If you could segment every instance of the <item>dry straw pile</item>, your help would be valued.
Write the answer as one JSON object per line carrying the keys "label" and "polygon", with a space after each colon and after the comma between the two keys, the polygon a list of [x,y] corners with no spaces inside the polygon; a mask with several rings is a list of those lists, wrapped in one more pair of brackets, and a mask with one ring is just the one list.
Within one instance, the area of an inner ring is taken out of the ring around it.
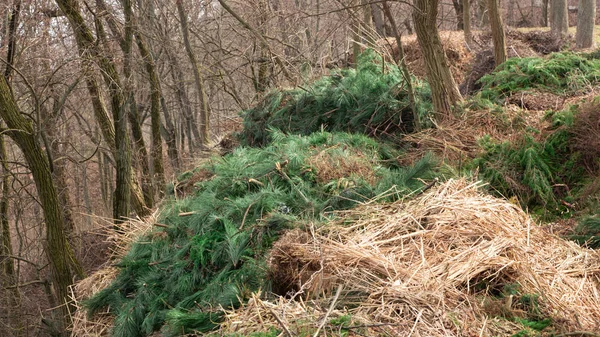
{"label": "dry straw pile", "polygon": [[81,301],[89,298],[96,293],[109,286],[116,277],[119,271],[117,267],[113,266],[113,262],[125,256],[133,243],[145,234],[149,233],[156,221],[159,213],[155,212],[144,220],[138,219],[132,219],[120,225],[122,230],[116,232],[112,224],[105,226],[104,230],[107,240],[112,248],[111,257],[103,267],[86,278],[76,283],[71,290],[72,296],[72,301],[77,309],[72,315],[71,337],[92,337],[109,336],[112,328],[114,317],[108,313],[96,315],[91,318],[88,317],[86,311],[81,305]]}
{"label": "dry straw pile", "polygon": [[599,295],[600,257],[598,253],[557,237],[534,223],[530,216],[511,203],[482,193],[478,183],[471,184],[463,180],[451,180],[410,201],[387,204],[371,204],[340,213],[339,220],[309,232],[291,231],[275,244],[270,261],[273,277],[283,290],[302,292],[304,297],[323,293],[327,298],[320,306],[282,299],[277,302],[265,302],[256,297],[246,306],[228,314],[222,331],[246,334],[273,327],[295,336],[309,324],[314,331],[326,321],[325,316],[335,317],[346,311],[359,320],[369,335],[424,336],[509,336],[523,329],[518,320],[552,318],[552,325],[544,331],[559,333],[578,331],[600,331],[600,299]]}

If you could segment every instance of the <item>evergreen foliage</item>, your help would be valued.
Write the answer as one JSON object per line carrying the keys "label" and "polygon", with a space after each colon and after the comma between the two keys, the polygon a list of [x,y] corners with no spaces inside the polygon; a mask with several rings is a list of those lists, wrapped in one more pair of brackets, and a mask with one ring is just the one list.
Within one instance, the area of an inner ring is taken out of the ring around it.
{"label": "evergreen foliage", "polygon": [[589,216],[582,219],[574,230],[574,234],[570,236],[570,239],[582,245],[595,249],[600,248],[600,215],[595,215],[593,216]]}
{"label": "evergreen foliage", "polygon": [[[211,178],[196,183],[196,191],[184,200],[173,200],[163,209],[160,222],[166,226],[158,228],[138,241],[117,265],[122,269],[112,284],[86,302],[89,313],[93,314],[107,307],[116,317],[113,332],[115,336],[146,336],[160,329],[167,335],[178,335],[191,331],[206,331],[214,328],[220,317],[219,307],[227,308],[236,307],[253,291],[270,288],[266,275],[265,256],[280,231],[297,223],[323,219],[328,211],[352,207],[361,202],[387,191],[385,200],[394,200],[422,187],[418,179],[431,177],[433,162],[429,156],[409,168],[398,167],[395,150],[365,136],[342,133],[317,132],[309,136],[288,136],[274,130],[268,137],[273,141],[263,148],[239,148],[225,157],[215,158],[199,169],[211,171]],[[325,158],[333,163],[353,160],[353,167],[360,167],[363,161],[365,170],[341,167],[347,171],[323,172],[313,158]]]}
{"label": "evergreen foliage", "polygon": [[573,122],[573,110],[547,115],[552,121],[552,129],[547,134],[543,134],[538,130],[530,128],[519,138],[514,141],[497,142],[486,136],[480,140],[480,145],[483,151],[472,163],[472,167],[477,170],[496,192],[506,197],[516,197],[522,205],[534,210],[539,209],[550,212],[549,214],[559,215],[567,210],[565,205],[561,201],[572,203],[572,189],[578,187],[584,177],[584,173],[578,163],[579,157],[578,153],[573,151],[570,146],[572,136],[568,130]]}
{"label": "evergreen foliage", "polygon": [[572,93],[600,82],[600,60],[583,55],[570,52],[552,53],[545,57],[510,58],[492,73],[484,76],[480,80],[483,86],[481,95],[485,98],[493,100],[509,96],[514,93],[531,89],[541,89],[559,94],[564,93]]}
{"label": "evergreen foliage", "polygon": [[[413,114],[410,108],[408,96],[403,78],[397,66],[383,62],[380,57],[371,50],[366,50],[359,58],[356,69],[343,69],[335,70],[328,76],[324,76],[306,87],[283,90],[276,90],[267,95],[256,107],[243,112],[244,129],[240,135],[241,144],[262,146],[269,141],[269,127],[276,128],[286,133],[306,135],[320,130],[362,133],[372,136],[389,136],[398,131],[410,132],[413,128]],[[427,85],[413,78],[418,113],[423,118],[431,109],[431,94]]]}

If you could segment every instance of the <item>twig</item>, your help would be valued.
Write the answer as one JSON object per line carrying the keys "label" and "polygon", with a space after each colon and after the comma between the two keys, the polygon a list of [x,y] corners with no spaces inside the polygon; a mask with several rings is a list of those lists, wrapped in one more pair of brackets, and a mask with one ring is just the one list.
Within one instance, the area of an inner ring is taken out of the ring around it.
{"label": "twig", "polygon": [[340,284],[337,289],[336,293],[330,305],[330,306],[318,328],[313,336],[313,337],[317,337],[321,330],[325,324],[329,315],[330,315],[339,297],[343,288],[343,284]]}
{"label": "twig", "polygon": [[293,337],[292,333],[289,330],[283,322],[274,311],[273,309],[269,309],[270,313],[273,315],[284,331],[289,337]]}
{"label": "twig", "polygon": [[359,325],[347,327],[343,327],[343,329],[349,330],[353,329],[368,328],[378,327],[387,326],[398,326],[401,324],[395,323],[379,323],[375,324],[371,324]]}
{"label": "twig", "polygon": [[408,333],[408,337],[410,337],[413,333],[416,327],[416,326],[420,319],[423,313],[424,309],[421,309],[418,314],[415,320],[415,322],[409,334]]}
{"label": "twig", "polygon": [[167,225],[159,223],[155,223],[154,226],[165,228],[171,228]]}
{"label": "twig", "polygon": [[420,191],[415,195],[418,196],[425,193],[426,191],[430,189],[438,182],[439,182],[439,178],[436,177],[433,181],[426,186]]}
{"label": "twig", "polygon": [[248,214],[250,209],[257,201],[258,200],[255,200],[248,206],[245,212],[240,226],[238,230],[242,230],[242,228],[243,228]]}
{"label": "twig", "polygon": [[556,337],[576,336],[583,336],[600,337],[600,334],[595,333],[591,332],[583,331],[575,331],[573,332],[569,332],[556,335]]}
{"label": "twig", "polygon": [[183,212],[178,214],[178,216],[182,217],[186,216],[190,216],[191,215],[196,214],[196,212],[192,211],[188,212]]}

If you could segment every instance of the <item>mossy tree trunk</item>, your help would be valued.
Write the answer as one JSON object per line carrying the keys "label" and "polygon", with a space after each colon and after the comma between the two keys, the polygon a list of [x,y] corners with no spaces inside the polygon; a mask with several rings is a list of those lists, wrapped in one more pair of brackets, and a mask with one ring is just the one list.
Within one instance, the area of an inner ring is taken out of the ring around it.
{"label": "mossy tree trunk", "polygon": [[596,11],[596,0],[579,0],[578,9],[578,16],[576,36],[576,48],[589,48],[594,47],[594,34]]}
{"label": "mossy tree trunk", "polygon": [[[2,272],[10,284],[16,281],[15,274],[14,262],[12,258],[5,257],[14,255],[13,254],[11,236],[8,217],[10,173],[8,165],[4,135],[0,133],[0,158],[2,169],[2,195],[0,198],[0,255],[4,256],[0,258],[0,263]],[[9,27],[8,27],[6,64],[4,74],[6,81],[10,81],[13,68],[15,52],[16,52],[16,30],[20,14],[21,4],[19,0],[11,10],[9,18]]]}
{"label": "mossy tree trunk", "polygon": [[[160,130],[161,116],[160,118],[161,100],[161,93],[160,84],[156,70],[155,63],[143,36],[138,32],[135,33],[136,40],[140,54],[143,60],[149,83],[150,89],[150,101],[151,105],[150,109],[151,125],[152,147],[152,161],[153,175],[155,188],[158,193],[159,198],[163,196],[165,183],[165,176],[163,160],[163,156],[162,139]],[[176,158],[179,155],[175,154]]]}
{"label": "mossy tree trunk", "polygon": [[69,321],[69,312],[73,312],[74,308],[69,300],[68,288],[72,283],[72,273],[70,267],[75,258],[66,238],[64,227],[64,221],[60,206],[58,195],[51,173],[49,160],[39,142],[31,122],[21,115],[12,95],[11,90],[4,77],[0,77],[0,117],[6,122],[8,129],[4,131],[17,145],[21,149],[33,177],[43,211],[44,219],[46,223],[46,242],[45,249],[52,271],[51,275],[54,294],[58,304],[57,326],[59,331],[66,335],[65,331]]}
{"label": "mossy tree trunk", "polygon": [[502,19],[498,4],[498,0],[488,0],[488,12],[491,29],[494,48],[495,65],[497,66],[505,62],[507,58],[505,35]]}
{"label": "mossy tree trunk", "polygon": [[121,47],[124,54],[123,71],[125,79],[124,83],[127,114],[131,131],[135,151],[133,156],[141,169],[141,185],[145,203],[148,208],[152,208],[154,203],[154,189],[152,185],[152,176],[150,170],[148,153],[143,135],[138,108],[133,89],[134,83],[132,69],[133,54],[132,53],[134,29],[133,14],[131,0],[122,0],[125,21],[124,30],[124,34]]}
{"label": "mossy tree trunk", "polygon": [[418,42],[422,52],[426,67],[428,80],[431,88],[434,111],[437,118],[444,118],[449,116],[451,112],[451,108],[458,102],[462,100],[458,87],[451,73],[441,41],[437,27],[437,17],[439,0],[413,0],[413,11],[412,15]]}
{"label": "mossy tree trunk", "polygon": [[8,256],[13,256],[12,242],[8,216],[9,206],[9,194],[10,174],[8,166],[8,161],[6,153],[6,149],[4,135],[0,135],[0,158],[2,169],[2,181],[2,194],[0,198],[0,223],[1,227],[0,236],[0,255],[2,256],[0,259],[2,274],[7,280],[10,285],[16,281],[15,275],[14,260]]}

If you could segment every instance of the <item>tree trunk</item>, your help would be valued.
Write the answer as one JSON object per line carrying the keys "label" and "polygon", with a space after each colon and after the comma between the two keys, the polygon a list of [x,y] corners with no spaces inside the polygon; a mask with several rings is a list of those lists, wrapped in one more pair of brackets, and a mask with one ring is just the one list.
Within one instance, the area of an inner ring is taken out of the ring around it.
{"label": "tree trunk", "polygon": [[440,119],[450,116],[451,109],[457,102],[463,100],[450,70],[445,53],[443,49],[436,23],[439,0],[413,0],[414,7],[412,15],[418,42],[422,52],[426,67],[428,80],[431,88],[434,110],[436,117]]}
{"label": "tree trunk", "polygon": [[457,23],[456,30],[463,30],[464,28],[464,9],[463,4],[461,0],[452,0],[453,5],[455,12]]}
{"label": "tree trunk", "polygon": [[472,46],[472,42],[471,19],[471,13],[470,0],[462,0],[463,4],[463,26],[465,42],[467,46],[467,47],[471,48]]}
{"label": "tree trunk", "polygon": [[[67,18],[74,32],[80,54],[85,59],[90,58],[98,62],[111,96],[111,108],[113,113],[114,133],[114,154],[117,174],[113,205],[113,214],[116,223],[122,222],[123,217],[129,217],[130,201],[132,200],[137,214],[141,216],[148,214],[139,186],[134,178],[135,174],[131,166],[131,152],[129,146],[129,138],[127,128],[127,122],[124,110],[124,101],[120,79],[113,63],[100,52],[95,40],[79,11],[78,2],[73,0],[55,0],[58,5]],[[101,103],[99,96],[99,87],[95,85],[96,92],[89,91],[96,102]],[[105,125],[100,124],[103,128],[103,134],[110,136],[108,129],[104,130]],[[88,84],[93,83],[93,76],[89,75],[87,80]],[[97,21],[98,30],[102,30],[102,25]],[[106,116],[102,116],[103,122]],[[107,139],[110,145],[111,140]],[[99,35],[104,35],[101,31]]]}
{"label": "tree trunk", "polygon": [[421,125],[415,100],[414,90],[411,77],[407,67],[404,55],[403,47],[401,39],[401,35],[399,31],[394,18],[388,5],[387,1],[383,1],[382,4],[383,8],[383,12],[390,22],[391,26],[397,45],[398,53],[398,57],[396,61],[397,65],[399,62],[399,67],[401,71],[404,81],[406,84],[409,98],[409,102],[413,115],[413,122],[415,131],[421,131]]}
{"label": "tree trunk", "polygon": [[576,36],[576,48],[590,48],[594,47],[594,34],[596,11],[596,0],[579,0],[578,11],[578,18]]}
{"label": "tree trunk", "polygon": [[515,1],[513,0],[508,0],[507,19],[507,25],[510,26],[515,26]]}
{"label": "tree trunk", "polygon": [[371,48],[375,47],[376,43],[375,42],[375,37],[373,33],[375,31],[371,9],[369,2],[369,0],[360,0],[362,11],[363,17],[361,21],[362,30],[362,34],[363,40],[366,45]]}
{"label": "tree trunk", "polygon": [[59,313],[57,318],[58,330],[65,335],[70,318],[69,313],[74,311],[74,306],[70,304],[68,288],[72,283],[72,273],[69,267],[75,258],[64,233],[64,221],[61,211],[57,192],[50,169],[50,163],[37,139],[36,134],[31,123],[21,115],[11,93],[11,90],[3,76],[0,79],[0,116],[6,123],[8,127],[6,134],[13,139],[23,153],[32,174],[43,211],[46,227],[46,252],[52,271],[52,284],[55,296],[59,305],[57,309]]}
{"label": "tree trunk", "polygon": [[150,86],[150,94],[151,108],[150,112],[151,120],[152,150],[152,164],[153,172],[156,189],[160,198],[164,195],[165,177],[163,159],[162,139],[160,130],[161,120],[160,115],[161,101],[161,94],[160,83],[155,68],[155,64],[143,37],[139,32],[136,32],[136,40],[140,54],[143,59]]}
{"label": "tree trunk", "polygon": [[139,113],[133,90],[134,84],[132,70],[132,52],[134,28],[133,15],[131,4],[131,0],[122,0],[123,7],[124,11],[125,27],[122,46],[122,50],[124,54],[123,70],[125,78],[124,85],[128,119],[132,134],[135,153],[134,157],[136,158],[142,173],[141,180],[141,185],[144,201],[147,207],[152,208],[154,203],[154,195],[152,183],[152,177],[149,165],[149,158],[145,143],[141,126]]}
{"label": "tree trunk", "polygon": [[[209,113],[207,99],[199,64],[192,48],[189,36],[189,31],[186,12],[182,0],[176,0],[185,49],[191,64],[197,92],[199,97],[200,109],[200,124],[199,145],[204,148],[209,144]],[[192,132],[196,132],[199,130],[193,125]]]}
{"label": "tree trunk", "polygon": [[542,26],[544,27],[548,27],[549,22],[548,21],[548,12],[549,0],[543,0],[542,3]]}
{"label": "tree trunk", "polygon": [[374,3],[371,3],[371,11],[373,19],[375,30],[380,37],[386,37],[384,18],[381,9],[378,4]]}
{"label": "tree trunk", "polygon": [[507,55],[504,29],[501,16],[498,5],[498,0],[488,0],[488,10],[490,25],[491,27],[494,50],[495,63],[496,67],[506,61]]}
{"label": "tree trunk", "polygon": [[[0,255],[5,256],[13,256],[11,236],[8,217],[10,173],[8,165],[8,161],[5,142],[3,134],[0,134],[0,158],[2,169],[2,195],[0,201]],[[21,3],[19,0],[13,7],[9,18],[9,22],[6,63],[4,74],[5,80],[9,83],[13,69],[16,46],[16,31],[21,8]],[[13,259],[9,257],[0,257],[0,263],[2,272],[7,278],[9,283],[16,283],[14,263]]]}
{"label": "tree trunk", "polygon": [[2,169],[2,195],[0,199],[0,251],[0,261],[2,276],[5,276],[11,286],[16,281],[14,263],[13,259],[6,256],[13,256],[11,236],[8,217],[9,201],[9,193],[10,175],[6,150],[4,135],[0,135],[0,158]]}
{"label": "tree trunk", "polygon": [[554,34],[563,38],[568,34],[568,0],[553,0],[551,8],[552,15],[551,26],[551,30]]}
{"label": "tree trunk", "polygon": [[476,0],[474,1],[478,1],[478,6],[477,15],[478,23],[480,28],[487,26],[488,24],[487,6],[487,0]]}

